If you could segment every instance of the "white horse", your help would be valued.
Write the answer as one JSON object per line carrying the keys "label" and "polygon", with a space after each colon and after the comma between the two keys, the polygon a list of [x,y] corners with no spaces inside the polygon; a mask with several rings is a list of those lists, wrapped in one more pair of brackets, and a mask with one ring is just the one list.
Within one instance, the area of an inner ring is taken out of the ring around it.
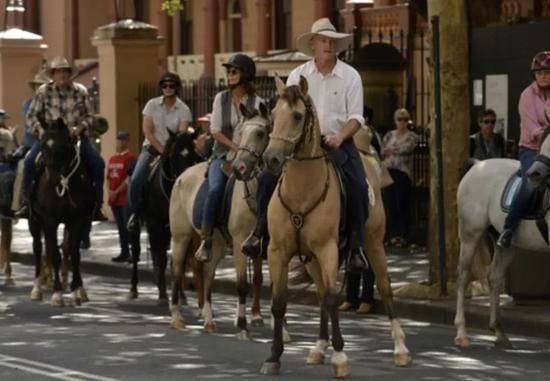
{"label": "white horse", "polygon": [[[500,232],[503,228],[506,215],[501,208],[501,196],[508,180],[519,168],[519,161],[508,159],[491,159],[478,162],[468,171],[459,184],[457,195],[459,225],[460,253],[458,268],[457,309],[454,323],[457,329],[457,335],[455,339],[455,345],[461,347],[469,347],[470,341],[466,333],[464,306],[465,291],[470,279],[472,261],[478,245],[483,245],[485,235],[491,226]],[[489,272],[490,296],[490,329],[494,331],[496,336],[495,346],[511,347],[510,342],[502,327],[500,315],[500,293],[503,288],[506,270],[512,262],[515,250],[513,248],[505,249],[494,244],[494,253]],[[550,248],[542,236],[534,220],[522,220],[514,234],[512,245],[518,248],[535,251],[550,252]],[[550,139],[544,139],[539,155],[539,159],[530,168],[526,175],[535,187],[546,186],[550,176]],[[550,213],[546,213],[545,220],[550,225]]]}

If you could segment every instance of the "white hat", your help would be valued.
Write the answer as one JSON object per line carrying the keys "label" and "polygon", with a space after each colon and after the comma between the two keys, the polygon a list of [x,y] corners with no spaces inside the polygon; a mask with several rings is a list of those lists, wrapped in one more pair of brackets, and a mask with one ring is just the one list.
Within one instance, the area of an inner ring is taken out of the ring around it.
{"label": "white hat", "polygon": [[310,32],[300,35],[297,39],[296,45],[297,49],[307,55],[311,56],[315,55],[310,46],[310,40],[316,35],[322,35],[331,38],[335,40],[335,52],[336,54],[346,49],[352,42],[352,34],[341,33],[337,32],[335,27],[332,24],[328,18],[321,18],[314,22]]}

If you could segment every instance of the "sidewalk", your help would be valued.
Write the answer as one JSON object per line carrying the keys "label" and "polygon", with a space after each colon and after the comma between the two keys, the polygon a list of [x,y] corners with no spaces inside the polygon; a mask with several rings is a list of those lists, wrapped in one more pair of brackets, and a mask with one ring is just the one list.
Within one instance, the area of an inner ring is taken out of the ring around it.
{"label": "sidewalk", "polygon": [[[111,258],[119,254],[117,227],[112,223],[105,222],[93,224],[90,250],[82,250],[82,273],[98,274],[130,279],[131,273],[130,265],[111,262]],[[505,330],[511,334],[516,334],[539,337],[550,339],[550,302],[536,305],[515,305],[511,297],[502,295],[501,299],[503,323]],[[455,300],[426,300],[395,298],[398,317],[441,324],[453,324],[455,309]],[[411,254],[402,251],[387,253],[388,267],[394,288],[412,282],[422,281],[428,279],[428,261],[426,253]],[[31,254],[32,241],[25,220],[14,226],[14,236],[12,246],[14,261],[32,264],[34,260]],[[466,301],[467,327],[487,329],[489,323],[489,297],[477,297]],[[217,270],[214,292],[235,294],[234,274],[232,256],[226,256],[220,263]],[[317,304],[314,286],[296,285],[289,287],[290,303]],[[146,233],[141,233],[142,251],[139,276],[141,284],[153,282],[152,264],[148,250]],[[264,284],[262,290],[263,298],[269,298],[269,271],[264,263]],[[382,303],[377,303],[376,313],[383,313]]]}

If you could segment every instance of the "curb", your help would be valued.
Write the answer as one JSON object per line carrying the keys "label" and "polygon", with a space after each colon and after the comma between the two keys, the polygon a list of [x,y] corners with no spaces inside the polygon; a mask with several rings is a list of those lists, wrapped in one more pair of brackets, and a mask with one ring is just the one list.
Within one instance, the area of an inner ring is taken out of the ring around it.
{"label": "curb", "polygon": [[[394,298],[394,304],[397,315],[401,318],[438,324],[453,325],[454,321],[455,307],[444,301],[435,301]],[[550,339],[550,319],[544,320],[534,317],[529,318],[527,313],[502,309],[501,313],[503,326],[508,334],[521,335]],[[82,260],[81,264],[83,273],[126,279],[130,282],[131,276],[131,268],[126,264],[106,263]],[[479,329],[488,330],[490,314],[489,307],[469,305],[467,300],[465,305],[467,327]],[[313,286],[302,286],[288,289],[289,302],[292,303],[318,306],[317,296]],[[234,281],[227,279],[215,279],[213,289],[215,293],[236,295],[236,287]],[[34,257],[30,254],[12,253],[12,261],[28,265],[34,265]],[[154,283],[153,273],[151,269],[139,268],[138,275],[140,282]],[[261,298],[268,301],[270,297],[270,286],[263,283],[261,291]],[[376,306],[374,313],[378,315],[385,315],[384,308],[380,300],[376,298]],[[167,284],[171,277],[167,274]],[[448,341],[452,343],[452,337]]]}

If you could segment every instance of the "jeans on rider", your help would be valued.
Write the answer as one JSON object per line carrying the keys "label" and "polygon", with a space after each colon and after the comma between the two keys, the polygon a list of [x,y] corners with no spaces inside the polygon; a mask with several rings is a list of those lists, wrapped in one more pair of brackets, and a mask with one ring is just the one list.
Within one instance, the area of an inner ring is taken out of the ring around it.
{"label": "jeans on rider", "polygon": [[129,215],[135,214],[139,214],[139,208],[141,201],[141,197],[143,189],[147,181],[150,172],[149,163],[152,155],[148,152],[148,147],[144,146],[138,158],[131,177],[128,192],[128,199]]}
{"label": "jeans on rider", "polygon": [[81,137],[80,142],[80,149],[82,161],[86,168],[94,185],[94,188],[96,196],[96,201],[100,206],[103,201],[104,175],[105,171],[105,162],[99,154],[94,148],[87,137]]}
{"label": "jeans on rider", "polygon": [[521,169],[522,183],[519,191],[513,199],[510,207],[510,211],[506,218],[504,225],[504,230],[508,229],[515,230],[519,223],[523,217],[525,212],[528,208],[534,191],[533,187],[529,184],[528,179],[526,174],[527,172],[534,162],[537,155],[537,151],[521,147],[519,151],[519,157]]}
{"label": "jeans on rider", "polygon": [[214,226],[217,213],[222,200],[227,180],[228,179],[222,169],[225,159],[219,158],[212,161],[208,170],[208,193],[203,207],[202,226],[202,230],[211,230]]}

